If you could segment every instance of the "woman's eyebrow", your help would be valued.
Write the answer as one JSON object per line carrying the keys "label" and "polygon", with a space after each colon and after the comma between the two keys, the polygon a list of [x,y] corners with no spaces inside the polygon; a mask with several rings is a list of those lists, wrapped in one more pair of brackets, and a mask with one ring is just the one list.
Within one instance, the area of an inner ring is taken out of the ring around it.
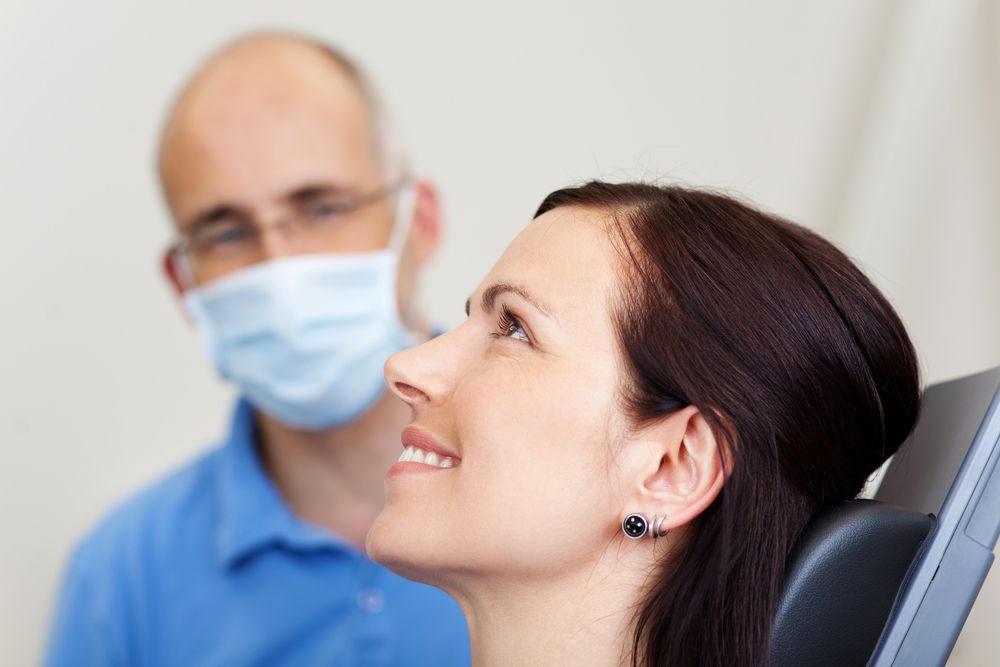
{"label": "woman's eyebrow", "polygon": [[[481,299],[481,306],[483,310],[489,311],[493,309],[496,300],[501,294],[508,293],[513,293],[520,297],[526,301],[539,311],[548,317],[556,319],[546,307],[541,304],[538,300],[531,296],[529,292],[522,287],[506,283],[495,283],[484,290]],[[466,299],[465,310],[467,317],[470,313],[471,299]]]}

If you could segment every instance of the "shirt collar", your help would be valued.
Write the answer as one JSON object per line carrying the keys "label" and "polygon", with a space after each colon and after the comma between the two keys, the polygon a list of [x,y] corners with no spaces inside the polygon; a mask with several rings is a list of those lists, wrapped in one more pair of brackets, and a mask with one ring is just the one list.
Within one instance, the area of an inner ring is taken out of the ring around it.
{"label": "shirt collar", "polygon": [[218,494],[220,510],[216,544],[219,561],[223,567],[231,568],[270,548],[282,548],[300,552],[320,550],[355,551],[345,541],[326,531],[306,523],[294,515],[263,468],[256,448],[256,428],[253,407],[242,397],[234,409],[228,439],[221,450],[218,480]]}

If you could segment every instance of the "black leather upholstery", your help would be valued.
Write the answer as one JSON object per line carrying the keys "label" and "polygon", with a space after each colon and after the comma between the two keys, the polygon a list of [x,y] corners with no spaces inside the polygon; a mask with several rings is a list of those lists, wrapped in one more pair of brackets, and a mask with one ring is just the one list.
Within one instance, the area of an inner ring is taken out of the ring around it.
{"label": "black leather upholstery", "polygon": [[814,517],[806,528],[789,558],[784,587],[772,630],[771,667],[865,667],[874,651],[895,601],[935,522],[932,517],[876,501],[854,500],[834,507]]}

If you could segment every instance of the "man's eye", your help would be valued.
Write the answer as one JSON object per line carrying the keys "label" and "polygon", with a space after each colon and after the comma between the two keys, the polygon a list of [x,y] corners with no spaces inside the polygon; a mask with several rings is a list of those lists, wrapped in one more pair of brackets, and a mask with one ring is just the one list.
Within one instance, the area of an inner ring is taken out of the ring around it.
{"label": "man's eye", "polygon": [[244,240],[252,236],[252,231],[244,228],[233,228],[221,232],[213,238],[213,242],[223,244],[239,242]]}
{"label": "man's eye", "polygon": [[309,217],[316,219],[323,219],[337,216],[345,212],[347,208],[345,205],[336,202],[324,201],[311,204],[306,207],[306,212]]}
{"label": "man's eye", "polygon": [[240,246],[245,243],[252,240],[255,234],[255,230],[252,226],[244,225],[229,225],[227,226],[207,229],[195,239],[195,246],[204,251],[213,251],[224,250]]}

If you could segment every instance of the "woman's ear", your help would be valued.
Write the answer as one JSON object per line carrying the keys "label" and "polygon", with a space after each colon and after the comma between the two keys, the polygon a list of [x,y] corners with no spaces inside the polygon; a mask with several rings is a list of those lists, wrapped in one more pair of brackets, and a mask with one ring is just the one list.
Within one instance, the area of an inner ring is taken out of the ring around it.
{"label": "woman's ear", "polygon": [[665,516],[662,526],[663,531],[686,525],[708,508],[717,497],[725,481],[722,444],[700,410],[692,405],[676,412],[643,430],[634,444],[645,446],[639,473],[634,480],[630,495],[632,504],[624,513],[639,512],[649,516]]}

